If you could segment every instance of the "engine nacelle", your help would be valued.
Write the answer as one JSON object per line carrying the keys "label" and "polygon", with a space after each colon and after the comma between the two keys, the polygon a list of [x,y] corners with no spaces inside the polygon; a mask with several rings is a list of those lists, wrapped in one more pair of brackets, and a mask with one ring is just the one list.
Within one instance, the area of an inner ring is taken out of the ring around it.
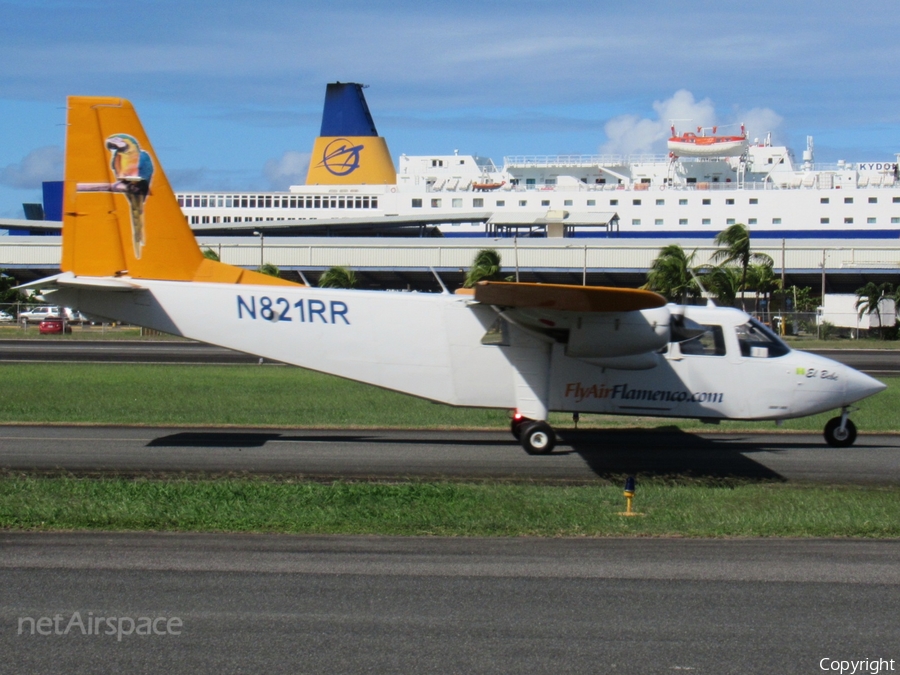
{"label": "engine nacelle", "polygon": [[655,308],[631,312],[599,313],[581,316],[570,329],[566,352],[569,357],[583,359],[638,355],[660,349],[670,341],[670,311],[668,307]]}

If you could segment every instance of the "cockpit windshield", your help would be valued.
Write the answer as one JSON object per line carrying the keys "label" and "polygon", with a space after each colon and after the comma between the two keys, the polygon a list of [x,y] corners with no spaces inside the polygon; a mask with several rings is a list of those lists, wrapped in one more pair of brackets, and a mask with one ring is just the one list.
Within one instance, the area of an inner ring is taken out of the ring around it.
{"label": "cockpit windshield", "polygon": [[735,328],[742,356],[758,358],[772,358],[785,355],[790,351],[790,347],[786,344],[769,328],[752,317],[749,322]]}

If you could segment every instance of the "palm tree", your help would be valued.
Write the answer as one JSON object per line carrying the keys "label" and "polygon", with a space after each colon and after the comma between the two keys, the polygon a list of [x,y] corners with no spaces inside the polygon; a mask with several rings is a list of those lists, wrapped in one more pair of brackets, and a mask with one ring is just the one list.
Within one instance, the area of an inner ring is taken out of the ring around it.
{"label": "palm tree", "polygon": [[701,292],[692,274],[695,250],[689,256],[679,244],[670,244],[661,249],[659,256],[653,262],[647,275],[647,281],[641,288],[658,292],[668,300],[683,305],[689,297],[699,297]]}
{"label": "palm tree", "polygon": [[350,289],[354,288],[358,285],[358,281],[353,271],[346,267],[336,266],[330,268],[322,274],[318,281],[318,286],[325,288],[335,288]]}
{"label": "palm tree", "polygon": [[275,265],[271,263],[265,263],[257,269],[257,273],[258,272],[265,275],[276,277],[280,277],[280,272],[279,268]]}
{"label": "palm tree", "polygon": [[499,253],[493,249],[482,249],[478,251],[468,272],[464,284],[464,288],[473,288],[480,280],[498,280],[501,268],[501,258]]}
{"label": "palm tree", "polygon": [[219,256],[216,252],[209,248],[205,248],[202,252],[204,258],[219,262],[220,260]]}
{"label": "palm tree", "polygon": [[738,267],[726,264],[715,266],[705,266],[703,281],[708,291],[714,294],[720,305],[733,306],[741,289],[742,273]]}
{"label": "palm tree", "polygon": [[774,261],[764,262],[752,263],[747,270],[747,286],[756,292],[756,302],[757,312],[759,314],[760,294],[766,302],[767,312],[771,309],[771,294],[781,286],[781,280],[777,278],[774,272]]}
{"label": "palm tree", "polygon": [[859,319],[865,314],[876,314],[879,329],[882,339],[884,339],[884,326],[882,325],[881,316],[880,305],[885,296],[893,291],[893,285],[887,282],[881,284],[877,284],[873,282],[868,282],[865,286],[860,288],[856,291],[857,299],[855,306],[858,311]]}
{"label": "palm tree", "polygon": [[[716,245],[725,247],[715,253],[712,258],[713,262],[728,263],[735,262],[741,267],[741,277],[738,291],[742,293],[746,287],[746,281],[749,265],[754,261],[763,262],[767,260],[771,261],[771,257],[751,252],[749,228],[741,222],[728,227],[717,235],[715,239]],[[742,309],[745,309],[745,305],[742,294]]]}

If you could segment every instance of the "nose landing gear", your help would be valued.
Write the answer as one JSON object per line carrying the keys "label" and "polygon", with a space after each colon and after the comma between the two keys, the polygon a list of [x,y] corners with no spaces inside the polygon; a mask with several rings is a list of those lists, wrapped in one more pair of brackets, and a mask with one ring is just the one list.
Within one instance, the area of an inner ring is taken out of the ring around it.
{"label": "nose landing gear", "polygon": [[847,447],[852,446],[856,439],[857,435],[857,430],[855,425],[848,417],[850,411],[849,407],[843,407],[840,417],[835,417],[828,421],[824,429],[824,437],[828,445],[832,447]]}

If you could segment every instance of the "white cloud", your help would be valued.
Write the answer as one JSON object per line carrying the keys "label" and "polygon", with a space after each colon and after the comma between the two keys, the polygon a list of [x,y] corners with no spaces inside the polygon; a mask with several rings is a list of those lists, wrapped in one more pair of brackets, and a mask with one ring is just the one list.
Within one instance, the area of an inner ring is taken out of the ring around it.
{"label": "white cloud", "polygon": [[42,181],[57,180],[63,180],[63,149],[57,146],[44,146],[31,151],[18,163],[10,164],[0,170],[0,184],[22,189],[29,189],[40,188]]}
{"label": "white cloud", "polygon": [[608,141],[599,148],[601,153],[617,154],[666,153],[666,141],[670,135],[670,128],[673,123],[677,132],[693,131],[698,127],[711,127],[717,125],[722,133],[739,133],[738,125],[743,122],[751,139],[755,136],[762,138],[765,134],[778,128],[782,122],[781,116],[767,108],[755,108],[745,112],[735,111],[730,119],[719,119],[712,101],[708,98],[698,101],[690,91],[683,89],[676,92],[671,98],[653,103],[656,118],[640,118],[634,115],[624,115],[613,118],[604,127]]}
{"label": "white cloud", "polygon": [[278,159],[270,159],[266,161],[263,170],[264,175],[274,190],[286,190],[292,185],[297,185],[305,183],[311,155],[307,153],[302,153],[295,151],[287,151]]}

